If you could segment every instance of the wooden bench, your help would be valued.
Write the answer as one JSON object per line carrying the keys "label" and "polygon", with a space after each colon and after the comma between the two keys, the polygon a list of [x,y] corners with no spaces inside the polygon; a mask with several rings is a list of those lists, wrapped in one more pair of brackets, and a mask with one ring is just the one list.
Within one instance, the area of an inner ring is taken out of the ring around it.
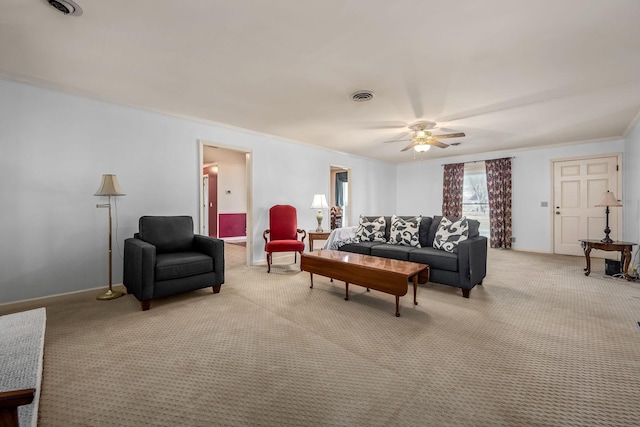
{"label": "wooden bench", "polygon": [[38,418],[38,406],[42,374],[44,343],[44,335],[46,323],[46,312],[44,308],[0,316],[0,426],[15,427],[36,426]]}

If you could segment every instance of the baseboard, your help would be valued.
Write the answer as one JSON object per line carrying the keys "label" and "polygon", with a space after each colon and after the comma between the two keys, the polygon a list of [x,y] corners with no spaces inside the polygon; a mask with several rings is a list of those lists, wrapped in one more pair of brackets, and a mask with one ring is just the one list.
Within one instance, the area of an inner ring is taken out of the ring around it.
{"label": "baseboard", "polygon": [[[100,293],[100,291],[104,292],[107,287],[103,286],[98,287],[63,293],[34,298],[16,301],[5,303],[0,303],[0,308],[6,308],[10,307],[14,305],[24,304],[33,305],[33,303],[38,302],[42,303],[42,305],[45,305],[45,302],[53,301],[58,298],[62,298],[67,297],[71,295],[87,293],[96,293],[96,295]],[[113,290],[126,291],[123,284],[112,285]]]}

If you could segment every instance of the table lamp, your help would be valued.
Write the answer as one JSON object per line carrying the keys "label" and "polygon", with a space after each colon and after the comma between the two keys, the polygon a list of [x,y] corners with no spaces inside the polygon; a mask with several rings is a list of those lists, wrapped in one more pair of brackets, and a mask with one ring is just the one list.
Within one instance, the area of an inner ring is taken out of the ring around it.
{"label": "table lamp", "polygon": [[327,209],[328,205],[324,194],[316,194],[313,199],[311,207],[313,209],[318,209],[316,218],[318,223],[318,228],[314,231],[319,232],[324,232],[321,225],[323,217],[321,209]]}
{"label": "table lamp", "polygon": [[605,234],[605,238],[600,241],[606,243],[612,243],[613,241],[609,236],[610,232],[609,223],[609,214],[610,212],[609,207],[620,207],[623,205],[615,197],[610,191],[606,191],[602,196],[601,200],[594,207],[606,207],[605,211],[606,217],[606,226],[604,230]]}

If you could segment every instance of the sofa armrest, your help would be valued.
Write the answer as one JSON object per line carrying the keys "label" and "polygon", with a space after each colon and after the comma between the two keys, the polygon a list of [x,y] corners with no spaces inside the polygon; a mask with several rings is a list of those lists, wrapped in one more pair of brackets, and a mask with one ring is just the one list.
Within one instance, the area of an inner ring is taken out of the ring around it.
{"label": "sofa armrest", "polygon": [[461,241],[458,245],[458,262],[461,287],[469,289],[481,282],[486,275],[487,253],[487,238],[483,236],[476,236],[476,237]]}
{"label": "sofa armrest", "polygon": [[197,251],[212,257],[214,264],[214,271],[216,275],[216,284],[220,284],[224,283],[224,242],[223,240],[207,236],[199,235],[194,235],[194,249]]}
{"label": "sofa armrest", "polygon": [[149,300],[153,298],[153,292],[155,276],[156,252],[155,246],[136,238],[127,238],[124,243],[124,273],[123,282],[128,292],[134,294],[139,301]]}

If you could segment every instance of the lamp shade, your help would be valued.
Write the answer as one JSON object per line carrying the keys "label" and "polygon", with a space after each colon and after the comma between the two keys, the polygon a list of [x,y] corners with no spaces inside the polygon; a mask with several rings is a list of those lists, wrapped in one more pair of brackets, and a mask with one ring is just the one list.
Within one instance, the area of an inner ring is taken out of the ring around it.
{"label": "lamp shade", "polygon": [[618,207],[622,206],[621,202],[618,201],[615,197],[610,191],[606,191],[602,196],[601,200],[594,206],[597,207],[602,207],[609,206],[609,207],[613,206]]}
{"label": "lamp shade", "polygon": [[311,205],[310,208],[317,209],[324,209],[328,208],[328,206],[325,195],[323,194],[315,194]]}
{"label": "lamp shade", "polygon": [[103,174],[102,179],[101,186],[94,195],[97,196],[123,196],[125,195],[122,191],[118,182],[116,175],[110,174]]}

